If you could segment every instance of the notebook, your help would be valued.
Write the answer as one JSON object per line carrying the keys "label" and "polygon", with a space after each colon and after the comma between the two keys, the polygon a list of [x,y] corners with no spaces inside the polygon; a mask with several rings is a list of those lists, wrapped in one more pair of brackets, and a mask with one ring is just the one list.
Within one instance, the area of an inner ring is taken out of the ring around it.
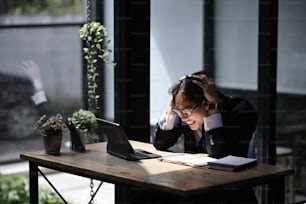
{"label": "notebook", "polygon": [[133,148],[120,124],[99,118],[97,118],[97,122],[99,123],[99,126],[106,137],[107,139],[107,151],[108,153],[126,160],[136,160],[149,159],[161,157],[160,155],[140,149],[133,149]]}
{"label": "notebook", "polygon": [[243,170],[244,169],[257,165],[257,159],[255,158],[251,158],[241,157],[229,155],[227,156],[213,161],[209,161],[208,163],[208,167],[214,169],[222,170],[235,171]]}

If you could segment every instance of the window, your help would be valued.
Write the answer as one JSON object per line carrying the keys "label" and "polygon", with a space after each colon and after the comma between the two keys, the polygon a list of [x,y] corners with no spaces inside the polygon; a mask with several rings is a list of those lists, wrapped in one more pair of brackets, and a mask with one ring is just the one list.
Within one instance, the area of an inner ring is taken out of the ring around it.
{"label": "window", "polygon": [[[45,113],[50,113],[59,112],[65,115],[69,115],[75,110],[82,107],[82,64],[81,41],[79,34],[79,30],[83,22],[85,21],[83,1],[79,0],[74,1],[70,0],[53,1],[45,0],[21,1],[23,0],[0,0],[0,40],[1,44],[0,51],[0,91],[1,98],[0,109],[1,129],[0,143],[6,146],[2,149],[0,162],[5,162],[18,159],[20,151],[39,149],[42,145],[42,139],[33,132],[33,125],[40,116]],[[34,91],[33,83],[26,73],[26,72],[20,68],[31,61],[39,66],[43,87],[48,99],[48,103],[43,107],[35,106],[30,98]]]}

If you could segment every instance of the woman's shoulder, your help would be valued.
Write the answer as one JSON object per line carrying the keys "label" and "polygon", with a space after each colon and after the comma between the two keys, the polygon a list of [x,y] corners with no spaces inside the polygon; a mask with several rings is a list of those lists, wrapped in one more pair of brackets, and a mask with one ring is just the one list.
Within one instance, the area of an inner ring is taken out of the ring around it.
{"label": "woman's shoulder", "polygon": [[223,108],[226,110],[232,110],[234,109],[254,111],[256,112],[254,105],[248,100],[242,97],[238,96],[223,96],[221,100],[222,100]]}

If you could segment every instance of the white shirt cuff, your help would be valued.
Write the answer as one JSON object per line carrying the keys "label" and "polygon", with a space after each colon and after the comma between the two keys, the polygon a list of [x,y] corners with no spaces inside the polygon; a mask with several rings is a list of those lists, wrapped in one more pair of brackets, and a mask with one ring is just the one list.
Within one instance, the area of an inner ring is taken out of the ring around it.
{"label": "white shirt cuff", "polygon": [[166,111],[161,117],[158,122],[159,125],[162,130],[169,130],[173,129],[175,120],[175,115],[171,114],[171,115],[166,114]]}
{"label": "white shirt cuff", "polygon": [[31,98],[35,105],[38,105],[42,103],[47,101],[47,99],[44,91],[42,90],[39,91],[33,94],[35,95],[31,96]]}
{"label": "white shirt cuff", "polygon": [[204,127],[205,131],[207,131],[218,128],[223,126],[222,117],[221,118],[221,113],[217,113],[210,116],[206,117],[204,117]]}

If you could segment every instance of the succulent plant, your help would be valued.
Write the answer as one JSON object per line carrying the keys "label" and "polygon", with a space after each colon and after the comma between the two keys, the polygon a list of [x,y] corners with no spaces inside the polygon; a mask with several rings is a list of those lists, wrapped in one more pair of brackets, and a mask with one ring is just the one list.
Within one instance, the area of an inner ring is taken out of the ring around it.
{"label": "succulent plant", "polygon": [[77,127],[81,129],[89,129],[93,128],[93,129],[97,128],[98,124],[96,120],[96,117],[93,112],[89,111],[90,110],[79,109],[79,110],[74,112],[71,119],[72,123]]}

